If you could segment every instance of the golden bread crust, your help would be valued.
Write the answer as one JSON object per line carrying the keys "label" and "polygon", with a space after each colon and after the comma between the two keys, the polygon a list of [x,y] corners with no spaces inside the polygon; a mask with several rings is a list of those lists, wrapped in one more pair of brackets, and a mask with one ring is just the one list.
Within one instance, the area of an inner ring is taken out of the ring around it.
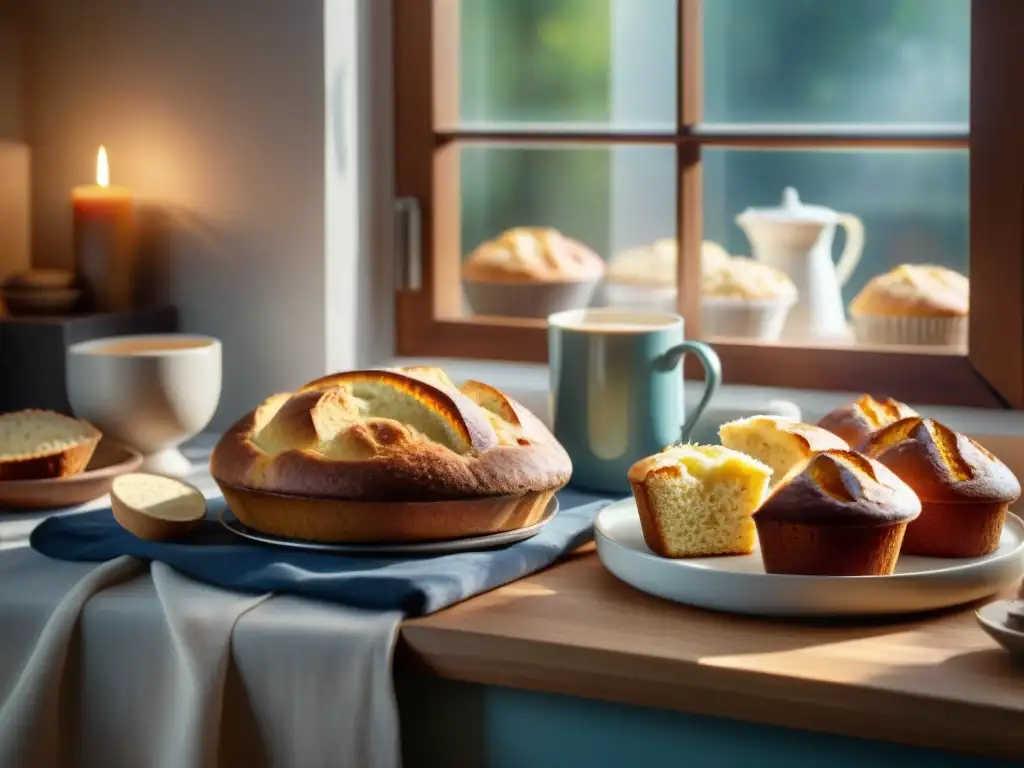
{"label": "golden bread crust", "polygon": [[864,452],[888,467],[913,489],[923,502],[955,503],[962,502],[1012,503],[1022,494],[1019,481],[1005,464],[975,441],[934,420],[913,416],[893,423],[874,435],[865,446]]}
{"label": "golden bread crust", "polygon": [[292,395],[276,395],[232,426],[218,443],[211,458],[211,471],[216,480],[238,488],[323,499],[370,501],[433,501],[550,491],[566,485],[572,471],[569,457],[543,424],[525,408],[493,387],[474,382],[459,391],[439,369],[418,368],[406,373],[399,370],[363,370],[334,375],[311,382]]}
{"label": "golden bread crust", "polygon": [[853,402],[831,411],[818,422],[817,426],[829,431],[843,439],[854,449],[860,449],[872,435],[885,427],[901,419],[919,415],[910,406],[891,398],[876,399],[869,394],[863,394]]}
{"label": "golden bread crust", "polygon": [[815,452],[833,449],[839,450],[848,449],[849,445],[839,436],[818,426],[808,424],[783,417],[764,415],[760,415],[736,420],[722,425],[719,432],[724,444],[729,444],[730,433],[749,430],[761,430],[777,432],[788,436],[796,442],[808,457]]}
{"label": "golden bread crust", "polygon": [[505,231],[495,238],[482,243],[469,256],[462,266],[462,275],[465,280],[485,282],[568,283],[596,281],[601,279],[605,270],[604,261],[586,245],[551,228],[534,228],[518,227]]}
{"label": "golden bread crust", "polygon": [[850,450],[828,450],[816,454],[801,468],[779,485],[754,515],[755,520],[817,526],[884,526],[909,522],[921,514],[921,502],[910,487],[893,472],[881,463]]}
{"label": "golden bread crust", "polygon": [[663,557],[713,556],[749,554],[754,551],[755,539],[752,532],[748,539],[739,537],[714,549],[688,552],[683,548],[673,551],[662,515],[652,491],[652,483],[659,480],[677,480],[696,473],[701,476],[701,463],[719,479],[726,477],[745,480],[752,494],[757,494],[756,503],[760,502],[767,490],[771,469],[749,456],[722,446],[708,446],[689,444],[670,447],[657,454],[643,458],[633,464],[627,473],[636,505],[645,542],[652,551]]}
{"label": "golden bread crust", "polygon": [[872,278],[851,302],[850,313],[854,316],[956,317],[968,315],[969,309],[969,279],[952,270],[936,265],[903,264],[889,272]]}

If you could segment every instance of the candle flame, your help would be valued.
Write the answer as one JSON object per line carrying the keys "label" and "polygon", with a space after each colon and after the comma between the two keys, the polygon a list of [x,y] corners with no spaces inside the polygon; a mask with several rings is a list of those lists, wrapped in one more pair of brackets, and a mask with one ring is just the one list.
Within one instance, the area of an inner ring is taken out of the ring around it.
{"label": "candle flame", "polygon": [[109,187],[110,181],[110,174],[108,157],[106,148],[102,145],[98,151],[96,169],[96,178],[98,186],[105,188]]}

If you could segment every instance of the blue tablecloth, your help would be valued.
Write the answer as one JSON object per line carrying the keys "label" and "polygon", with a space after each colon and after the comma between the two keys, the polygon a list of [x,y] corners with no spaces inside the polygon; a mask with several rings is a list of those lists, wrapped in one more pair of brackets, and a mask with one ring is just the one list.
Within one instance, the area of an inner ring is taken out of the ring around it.
{"label": "blue tablecloth", "polygon": [[162,562],[191,577],[236,591],[289,593],[365,609],[400,610],[408,616],[426,615],[549,566],[559,558],[593,537],[592,523],[597,511],[609,501],[566,489],[559,496],[562,511],[534,537],[500,549],[416,558],[350,556],[282,548],[246,541],[225,530],[216,520],[224,500],[210,501],[210,513],[197,532],[185,542],[159,543],[140,540],[119,526],[109,508],[85,513],[50,517],[33,531],[30,542],[34,549],[50,558],[78,561],[105,561],[124,555]]}

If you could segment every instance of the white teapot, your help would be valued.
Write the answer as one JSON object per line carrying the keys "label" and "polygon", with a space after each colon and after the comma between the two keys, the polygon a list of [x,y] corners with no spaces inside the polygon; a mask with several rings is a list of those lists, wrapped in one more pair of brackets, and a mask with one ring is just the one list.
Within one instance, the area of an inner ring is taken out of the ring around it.
{"label": "white teapot", "polygon": [[[782,205],[777,208],[748,208],[736,217],[736,223],[745,233],[751,245],[753,257],[787,274],[795,285],[799,293],[798,301],[789,313],[782,334],[784,341],[830,342],[850,340],[851,336],[845,317],[841,288],[848,281],[859,261],[864,246],[864,228],[861,220],[852,214],[840,213],[826,207],[802,204],[795,188],[787,187],[783,193]],[[837,223],[846,229],[846,244],[837,264],[833,263],[832,247]]]}

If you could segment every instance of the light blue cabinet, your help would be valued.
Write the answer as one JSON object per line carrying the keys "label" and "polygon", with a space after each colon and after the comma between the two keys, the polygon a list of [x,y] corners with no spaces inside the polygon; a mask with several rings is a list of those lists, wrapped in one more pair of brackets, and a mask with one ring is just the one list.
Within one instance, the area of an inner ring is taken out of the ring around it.
{"label": "light blue cabinet", "polygon": [[833,768],[926,766],[930,768],[998,768],[1021,764],[865,740],[767,726],[703,716],[496,687],[401,675],[397,683],[407,768],[482,766],[489,768],[633,768],[691,766],[702,768]]}

